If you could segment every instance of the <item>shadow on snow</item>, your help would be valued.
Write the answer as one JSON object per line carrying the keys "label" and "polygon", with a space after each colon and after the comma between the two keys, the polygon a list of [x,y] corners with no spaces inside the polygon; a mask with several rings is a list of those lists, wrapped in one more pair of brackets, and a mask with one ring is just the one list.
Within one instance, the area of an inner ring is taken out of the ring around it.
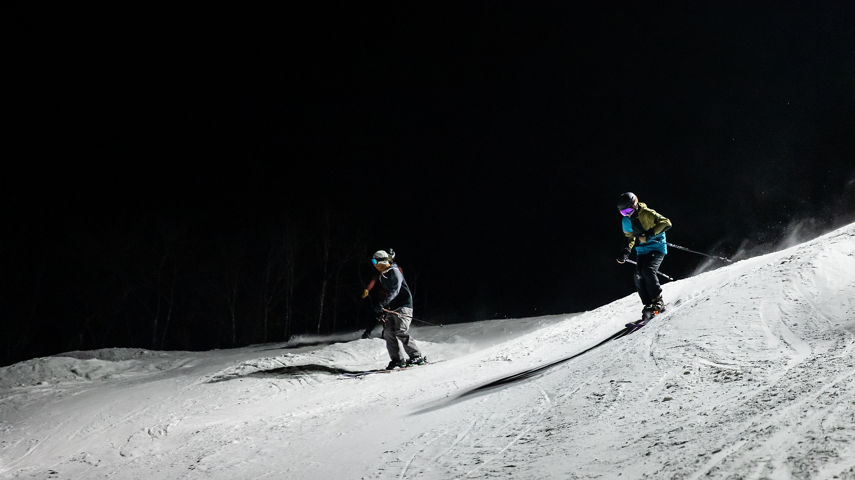
{"label": "shadow on snow", "polygon": [[634,332],[642,327],[627,326],[621,330],[616,332],[598,343],[582,351],[567,357],[536,367],[503,377],[469,389],[450,398],[434,402],[415,411],[410,415],[417,415],[427,413],[451,406],[462,401],[475,396],[487,394],[491,391],[508,386],[514,383],[535,377],[548,369],[576,358],[597,348],[609,342],[617,339]]}

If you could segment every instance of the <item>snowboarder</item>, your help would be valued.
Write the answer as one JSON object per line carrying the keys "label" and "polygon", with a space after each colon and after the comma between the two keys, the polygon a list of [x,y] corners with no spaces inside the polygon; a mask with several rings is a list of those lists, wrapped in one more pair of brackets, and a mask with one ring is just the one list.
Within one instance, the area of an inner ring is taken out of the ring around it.
{"label": "snowboarder", "polygon": [[621,264],[627,261],[633,247],[635,246],[637,257],[634,276],[634,282],[638,293],[643,303],[642,318],[648,318],[665,310],[665,304],[662,298],[662,290],[658,277],[658,270],[667,252],[667,242],[665,232],[672,227],[671,221],[639,201],[636,195],[631,192],[625,192],[619,196],[617,204],[618,209],[622,216],[622,229],[625,236],[628,240],[628,244],[622,251],[617,260]]}
{"label": "snowboarder", "polygon": [[[409,328],[413,318],[413,304],[411,291],[399,267],[394,261],[394,257],[382,249],[373,254],[372,262],[378,273],[374,286],[381,288],[375,304],[375,312],[377,320],[383,323],[383,335],[391,361],[387,366],[388,370],[427,363],[426,359],[422,354],[409,334]],[[401,344],[409,359],[405,360],[401,350]]]}

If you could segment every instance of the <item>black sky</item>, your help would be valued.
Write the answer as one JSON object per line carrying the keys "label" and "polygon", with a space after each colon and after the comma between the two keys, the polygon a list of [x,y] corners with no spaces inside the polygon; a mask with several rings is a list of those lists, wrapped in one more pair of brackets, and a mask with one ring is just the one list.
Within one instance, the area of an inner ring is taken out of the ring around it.
{"label": "black sky", "polygon": [[[632,291],[628,270],[612,260],[621,245],[620,220],[613,203],[620,192],[631,190],[673,221],[670,241],[730,256],[743,243],[775,242],[791,225],[809,218],[819,230],[853,220],[855,205],[855,18],[845,2],[744,4],[579,6],[566,2],[460,2],[412,5],[342,2],[264,9],[236,5],[80,7],[21,7],[6,19],[10,54],[6,88],[8,148],[2,195],[7,229],[42,238],[98,238],[98,232],[116,227],[117,218],[146,218],[151,225],[173,222],[188,224],[207,239],[242,234],[286,214],[310,219],[330,210],[367,231],[367,250],[394,246],[409,276],[417,276],[436,311],[450,305],[474,319],[587,310]],[[674,252],[661,268],[677,276],[689,275],[701,259]]]}

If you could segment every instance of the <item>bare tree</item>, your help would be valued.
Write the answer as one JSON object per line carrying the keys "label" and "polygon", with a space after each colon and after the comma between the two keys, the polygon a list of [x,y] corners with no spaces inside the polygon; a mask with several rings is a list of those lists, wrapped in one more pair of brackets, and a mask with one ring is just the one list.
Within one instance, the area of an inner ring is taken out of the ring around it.
{"label": "bare tree", "polygon": [[330,261],[331,239],[331,224],[330,213],[327,211],[324,215],[324,221],[321,248],[321,262],[322,266],[320,290],[319,297],[320,297],[319,306],[317,328],[317,334],[320,334],[325,311],[325,306],[328,285],[330,280]]}
{"label": "bare tree", "polygon": [[172,275],[170,285],[167,301],[168,305],[159,345],[159,349],[163,349],[166,344],[167,337],[171,323],[175,304],[175,288],[178,276],[177,264],[173,263]]}
{"label": "bare tree", "polygon": [[246,246],[244,237],[236,236],[227,239],[221,238],[219,242],[220,265],[221,269],[214,272],[213,282],[226,308],[226,322],[227,342],[229,346],[237,345],[240,312],[239,307],[243,287],[246,280],[245,275],[245,262]]}
{"label": "bare tree", "polygon": [[158,342],[158,331],[161,312],[163,305],[163,297],[161,294],[161,288],[163,273],[168,257],[168,253],[164,252],[159,263],[157,268],[155,281],[156,291],[156,306],[152,321],[151,342],[151,348],[157,348]]}
{"label": "bare tree", "polygon": [[[359,260],[366,250],[363,231],[357,227],[345,233],[342,238],[346,238],[348,242],[340,242],[343,247],[338,251],[341,255],[336,262],[334,277],[334,300],[332,314],[332,329],[334,330],[343,326],[339,321],[339,315],[342,311],[342,307],[353,314],[359,310],[362,300],[360,294],[364,286],[359,279]],[[346,326],[352,326],[356,323],[344,321]]]}
{"label": "bare tree", "polygon": [[230,326],[230,346],[235,346],[237,343],[237,312],[238,290],[238,283],[239,281],[237,275],[236,275],[230,279],[230,288],[227,292],[225,299],[228,307]]}
{"label": "bare tree", "polygon": [[284,306],[285,312],[285,334],[286,340],[290,335],[290,321],[291,305],[293,294],[294,266],[294,237],[290,230],[290,226],[286,226],[282,235],[277,237],[268,246],[264,269],[261,289],[263,342],[269,341],[270,324],[272,318],[280,307]]}
{"label": "bare tree", "polygon": [[284,324],[283,326],[284,340],[289,340],[292,334],[293,322],[294,288],[296,280],[295,270],[296,258],[296,240],[294,234],[288,231],[285,236],[284,267]]}

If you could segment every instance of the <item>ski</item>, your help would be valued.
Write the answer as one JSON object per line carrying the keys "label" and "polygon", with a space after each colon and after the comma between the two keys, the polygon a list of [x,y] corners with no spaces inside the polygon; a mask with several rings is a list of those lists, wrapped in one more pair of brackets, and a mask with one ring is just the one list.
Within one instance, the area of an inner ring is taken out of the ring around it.
{"label": "ski", "polygon": [[649,312],[644,312],[641,319],[636,321],[625,324],[626,329],[630,329],[627,334],[631,333],[643,327],[656,316],[662,312],[656,311],[651,311]]}
{"label": "ski", "polygon": [[385,374],[408,370],[419,367],[430,365],[433,363],[439,363],[437,362],[431,362],[420,365],[410,365],[405,367],[397,368],[391,370],[383,369],[376,369],[361,371],[357,371],[353,372],[349,371],[341,372],[341,375],[350,378],[358,378],[370,375],[379,374]]}
{"label": "ski", "polygon": [[342,372],[341,375],[346,377],[355,378],[376,374],[392,373],[396,370],[375,369],[371,370],[352,372]]}

